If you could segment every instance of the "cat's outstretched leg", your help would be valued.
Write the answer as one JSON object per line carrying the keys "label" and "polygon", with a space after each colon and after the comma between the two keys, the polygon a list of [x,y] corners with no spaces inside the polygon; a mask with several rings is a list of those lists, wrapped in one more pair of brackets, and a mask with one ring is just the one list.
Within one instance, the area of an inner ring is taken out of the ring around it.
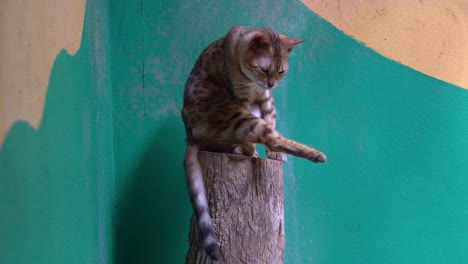
{"label": "cat's outstretched leg", "polygon": [[278,157],[278,155],[270,152],[282,152],[307,159],[316,162],[325,162],[326,158],[325,154],[313,148],[289,139],[284,138],[264,120],[249,114],[245,114],[244,121],[238,125],[234,127],[230,134],[234,135],[234,141],[249,143],[251,144],[258,143],[264,144],[273,157]]}
{"label": "cat's outstretched leg", "polygon": [[295,156],[302,157],[314,162],[320,163],[326,161],[326,157],[325,154],[315,149],[305,145],[289,139],[283,138],[276,138],[276,139],[266,144],[268,149],[279,152],[284,152]]}

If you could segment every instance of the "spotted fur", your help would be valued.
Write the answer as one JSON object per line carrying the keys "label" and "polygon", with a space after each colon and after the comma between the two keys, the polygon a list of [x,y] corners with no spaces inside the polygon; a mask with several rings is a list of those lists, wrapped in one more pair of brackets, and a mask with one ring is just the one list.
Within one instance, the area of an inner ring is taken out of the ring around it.
{"label": "spotted fur", "polygon": [[201,168],[198,159],[198,151],[202,150],[231,153],[252,156],[256,156],[255,143],[265,144],[268,158],[286,161],[286,153],[305,158],[315,162],[323,162],[327,159],[324,154],[310,147],[282,137],[276,130],[276,109],[271,91],[286,74],[289,68],[288,55],[293,47],[303,42],[301,39],[291,38],[266,28],[249,29],[237,26],[231,29],[225,37],[214,42],[205,49],[198,59],[187,81],[185,88],[182,115],[185,126],[188,143],[185,160],[185,169],[190,196],[206,251],[215,260],[220,259],[220,250],[212,225]]}

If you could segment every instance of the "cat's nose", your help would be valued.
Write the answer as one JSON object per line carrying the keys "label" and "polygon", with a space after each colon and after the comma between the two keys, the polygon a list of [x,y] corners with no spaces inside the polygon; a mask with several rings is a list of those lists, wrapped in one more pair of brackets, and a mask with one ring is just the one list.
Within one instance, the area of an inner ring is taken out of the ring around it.
{"label": "cat's nose", "polygon": [[268,80],[267,84],[269,88],[272,88],[275,84],[276,80],[274,79],[276,78],[270,77]]}

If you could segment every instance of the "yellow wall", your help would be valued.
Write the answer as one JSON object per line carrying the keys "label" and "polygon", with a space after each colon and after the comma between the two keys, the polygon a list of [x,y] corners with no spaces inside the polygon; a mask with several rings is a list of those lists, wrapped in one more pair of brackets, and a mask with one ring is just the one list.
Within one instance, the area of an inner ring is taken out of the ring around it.
{"label": "yellow wall", "polygon": [[[432,1],[422,0],[372,0],[350,1],[328,0],[303,0],[304,4],[337,27],[384,55],[429,75],[468,89],[468,24],[468,2],[462,0]],[[50,72],[54,60],[60,49],[66,49],[68,53],[75,54],[79,48],[81,38],[84,14],[85,0],[29,0],[23,1],[5,0],[0,2],[0,65],[0,143],[14,120],[20,119],[28,121],[32,126],[37,128],[41,119]]]}
{"label": "yellow wall", "polygon": [[33,127],[37,128],[41,120],[50,73],[54,60],[61,49],[66,49],[68,53],[75,54],[80,46],[86,0],[27,0],[23,1],[11,0],[1,0],[0,5],[0,65],[0,144],[13,122],[19,119],[28,121]]}
{"label": "yellow wall", "polygon": [[349,35],[359,40],[387,57],[400,62],[424,73],[462,87],[468,88],[468,0],[362,0],[358,1],[322,0],[302,0],[309,8]]}

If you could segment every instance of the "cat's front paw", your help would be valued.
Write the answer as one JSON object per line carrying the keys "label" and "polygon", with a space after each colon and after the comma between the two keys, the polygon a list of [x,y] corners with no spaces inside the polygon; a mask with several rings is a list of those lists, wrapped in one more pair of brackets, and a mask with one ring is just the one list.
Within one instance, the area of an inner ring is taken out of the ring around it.
{"label": "cat's front paw", "polygon": [[234,154],[241,155],[249,156],[258,157],[258,153],[256,150],[255,145],[251,144],[253,145],[238,145],[234,148],[232,153]]}
{"label": "cat's front paw", "polygon": [[318,151],[313,155],[315,156],[310,157],[309,160],[310,160],[317,163],[322,163],[326,161],[326,159],[327,159],[325,154],[321,152],[318,152]]}
{"label": "cat's front paw", "polygon": [[279,160],[285,162],[287,161],[287,157],[285,153],[279,152],[267,151],[267,157],[271,159]]}

